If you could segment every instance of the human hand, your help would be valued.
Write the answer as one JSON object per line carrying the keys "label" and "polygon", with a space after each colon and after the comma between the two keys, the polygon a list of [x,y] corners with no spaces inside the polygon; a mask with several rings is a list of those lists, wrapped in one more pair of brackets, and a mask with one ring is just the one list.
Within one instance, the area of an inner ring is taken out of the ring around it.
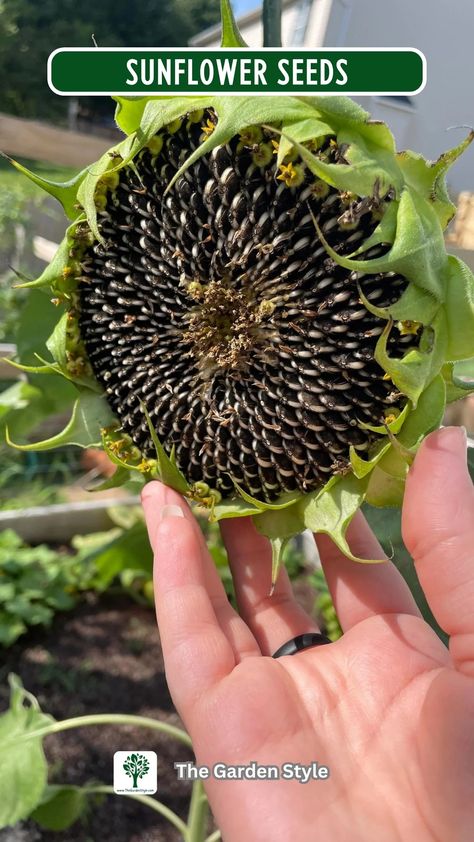
{"label": "human hand", "polygon": [[[344,635],[339,641],[275,660],[268,656],[296,634],[318,630],[313,620],[295,603],[286,571],[281,571],[273,596],[269,597],[271,557],[268,541],[257,533],[249,518],[222,522],[221,526],[235,585],[240,615],[231,608],[198,526],[186,502],[177,493],[154,481],[145,487],[142,497],[155,558],[155,599],[168,683],[173,699],[193,741],[197,764],[212,767],[214,763],[280,765],[285,762],[308,764],[315,760],[329,767],[331,777],[302,784],[295,781],[227,781],[210,778],[205,784],[210,803],[225,842],[306,842],[317,838],[335,842],[406,842],[472,842],[474,821],[474,490],[467,471],[465,435],[460,428],[445,428],[430,435],[422,446],[409,473],[403,509],[403,535],[428,602],[440,626],[450,635],[449,652],[421,617],[405,581],[390,561],[380,565],[361,565],[345,559],[327,536],[317,535],[318,549]],[[380,559],[382,550],[360,513],[348,529],[348,540],[357,556]]]}

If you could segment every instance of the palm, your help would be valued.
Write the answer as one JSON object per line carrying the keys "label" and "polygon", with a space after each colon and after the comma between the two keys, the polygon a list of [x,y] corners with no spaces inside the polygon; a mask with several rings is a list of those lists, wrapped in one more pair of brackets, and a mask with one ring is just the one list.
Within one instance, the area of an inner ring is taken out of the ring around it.
{"label": "palm", "polygon": [[[318,536],[318,546],[331,593],[345,634],[338,642],[277,659],[268,658],[282,643],[305,631],[318,630],[313,621],[295,602],[287,576],[282,570],[273,597],[268,597],[269,546],[247,519],[224,523],[222,529],[232,571],[240,615],[231,608],[191,512],[175,493],[156,483],[149,485],[143,499],[151,540],[156,553],[155,578],[156,606],[169,685],[175,702],[190,733],[199,765],[270,765],[318,763],[329,767],[331,777],[302,785],[295,781],[221,780],[211,776],[205,785],[225,842],[307,841],[321,837],[336,842],[416,840],[420,842],[471,842],[474,823],[474,625],[474,579],[472,562],[474,494],[467,471],[459,431],[447,429],[433,434],[421,448],[409,477],[403,512],[404,538],[415,559],[418,576],[434,615],[450,637],[449,652],[422,618],[402,577],[391,563],[364,566],[344,559],[326,536]],[[363,518],[357,516],[347,533],[353,552],[360,557],[380,558],[381,550]],[[157,525],[157,511],[164,515]]]}
{"label": "palm", "polygon": [[[275,827],[266,824],[262,838],[308,840],[313,827],[326,828],[331,840],[358,838],[353,815],[361,813],[361,838],[373,839],[384,825],[383,842],[414,837],[420,841],[440,838],[445,842],[467,840],[473,825],[453,826],[452,815],[462,815],[469,793],[459,786],[466,750],[465,739],[471,728],[473,681],[454,672],[445,648],[424,621],[403,614],[367,619],[350,630],[336,645],[279,660],[247,658],[219,682],[192,717],[197,763],[212,767],[213,763],[246,764],[253,759],[260,764],[281,764],[290,760],[309,765],[314,760],[329,767],[331,774],[329,781],[317,781],[304,785],[292,784],[294,808],[283,825],[280,812],[275,809]],[[243,830],[252,821],[253,799],[250,790],[247,810],[244,786],[253,789],[257,784],[209,782],[208,788],[215,813],[224,825],[242,826],[234,838],[245,838]],[[455,721],[457,739],[443,752],[439,753],[439,740],[447,742]],[[384,818],[388,802],[394,805],[389,825]],[[294,817],[298,817],[299,831],[295,832]],[[229,788],[235,788],[235,800],[230,797]],[[276,803],[282,795],[275,790]]]}

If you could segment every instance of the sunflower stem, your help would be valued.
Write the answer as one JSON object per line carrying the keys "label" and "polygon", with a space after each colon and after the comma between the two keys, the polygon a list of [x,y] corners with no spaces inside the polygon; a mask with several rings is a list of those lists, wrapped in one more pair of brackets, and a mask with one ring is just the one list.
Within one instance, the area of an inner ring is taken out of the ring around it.
{"label": "sunflower stem", "polygon": [[193,785],[191,799],[188,816],[188,827],[187,842],[204,842],[206,835],[206,830],[209,806],[207,798],[201,781],[197,780]]}
{"label": "sunflower stem", "polygon": [[52,723],[35,731],[29,732],[16,739],[22,742],[45,737],[51,734],[81,727],[87,727],[97,725],[129,725],[147,728],[161,732],[180,741],[192,749],[192,744],[188,735],[180,729],[167,723],[140,716],[125,714],[94,714],[69,719]]}
{"label": "sunflower stem", "polygon": [[[147,795],[136,793],[124,793],[122,797],[126,797],[141,803],[154,810],[168,820],[181,834],[186,840],[187,828],[183,820],[173,811],[161,802]],[[85,788],[87,793],[94,794],[115,794],[114,787],[106,785],[100,785],[96,786],[88,786]]]}

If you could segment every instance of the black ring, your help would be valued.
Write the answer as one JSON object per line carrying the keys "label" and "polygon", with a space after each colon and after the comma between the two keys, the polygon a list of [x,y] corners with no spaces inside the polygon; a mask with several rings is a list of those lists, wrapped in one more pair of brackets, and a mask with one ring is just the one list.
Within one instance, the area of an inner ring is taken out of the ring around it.
{"label": "black ring", "polygon": [[330,639],[323,634],[310,632],[308,633],[300,634],[282,645],[272,656],[273,658],[277,658],[288,655],[293,655],[303,650],[322,645],[331,643]]}

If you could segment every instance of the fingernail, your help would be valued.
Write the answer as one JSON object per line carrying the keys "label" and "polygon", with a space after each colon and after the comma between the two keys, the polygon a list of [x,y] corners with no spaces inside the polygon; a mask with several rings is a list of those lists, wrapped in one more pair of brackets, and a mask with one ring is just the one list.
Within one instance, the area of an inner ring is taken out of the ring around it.
{"label": "fingernail", "polygon": [[449,426],[441,429],[439,433],[438,441],[444,449],[453,454],[460,455],[465,453],[467,446],[467,432],[465,427],[461,426]]}
{"label": "fingernail", "polygon": [[169,517],[179,517],[184,518],[184,513],[181,508],[177,505],[173,504],[169,504],[164,506],[163,506],[160,512],[160,521],[161,521]]}

